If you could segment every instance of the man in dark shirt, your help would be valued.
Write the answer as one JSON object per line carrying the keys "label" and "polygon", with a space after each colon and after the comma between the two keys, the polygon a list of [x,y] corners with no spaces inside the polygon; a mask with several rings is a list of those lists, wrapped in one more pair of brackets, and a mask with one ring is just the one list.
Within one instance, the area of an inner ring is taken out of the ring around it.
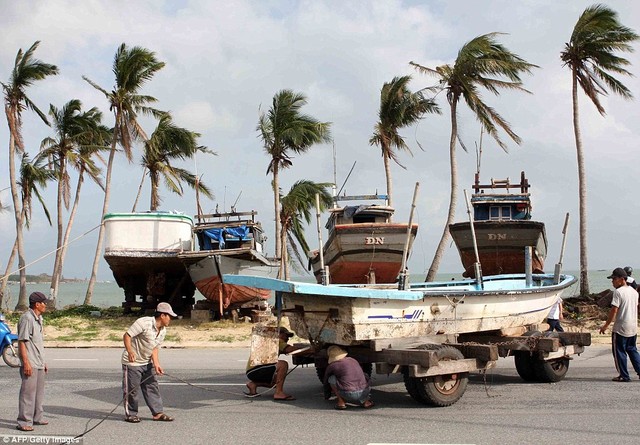
{"label": "man in dark shirt", "polygon": [[374,402],[370,400],[370,387],[369,380],[363,371],[358,361],[350,357],[347,357],[347,352],[339,346],[334,346],[328,347],[329,364],[325,371],[324,382],[329,384],[333,392],[337,398],[335,409],[339,410],[343,410],[347,408],[346,403],[355,403],[367,409],[374,407]]}

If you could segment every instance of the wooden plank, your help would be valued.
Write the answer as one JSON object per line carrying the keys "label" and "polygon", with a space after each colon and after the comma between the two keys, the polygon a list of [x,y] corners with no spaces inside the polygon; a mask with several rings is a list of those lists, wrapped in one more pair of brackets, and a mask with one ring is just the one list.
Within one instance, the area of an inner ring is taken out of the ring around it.
{"label": "wooden plank", "polygon": [[416,365],[427,368],[437,365],[438,361],[435,351],[429,350],[420,350],[416,349],[412,350],[398,350],[390,349],[379,352],[376,356],[376,362],[384,362],[397,365]]}
{"label": "wooden plank", "polygon": [[454,335],[435,335],[431,336],[409,337],[400,338],[378,339],[369,340],[369,345],[372,350],[378,352],[387,349],[405,349],[414,348],[426,344],[435,344],[452,343],[456,341]]}
{"label": "wooden plank", "polygon": [[499,356],[498,351],[498,347],[495,345],[473,345],[455,344],[451,344],[447,346],[455,347],[457,349],[462,353],[465,358],[472,358],[480,360],[485,362],[498,360]]}
{"label": "wooden plank", "polygon": [[553,352],[557,351],[560,345],[560,339],[551,337],[537,337],[525,336],[511,337],[489,336],[477,336],[470,335],[466,336],[459,336],[459,341],[464,344],[464,342],[487,344],[493,344],[497,346],[501,349],[524,351],[530,351],[530,344],[534,344],[534,351],[540,351]]}
{"label": "wooden plank", "polygon": [[566,345],[570,345],[591,346],[591,333],[580,333],[568,332],[558,333],[562,344]]}

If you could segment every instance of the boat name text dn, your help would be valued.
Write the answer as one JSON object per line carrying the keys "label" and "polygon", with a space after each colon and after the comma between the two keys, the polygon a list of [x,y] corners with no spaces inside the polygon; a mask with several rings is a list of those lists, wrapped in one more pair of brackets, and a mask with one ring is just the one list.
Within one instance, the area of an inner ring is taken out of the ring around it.
{"label": "boat name text dn", "polygon": [[506,240],[507,238],[507,237],[506,233],[500,233],[496,234],[492,233],[490,233],[487,235],[489,240]]}
{"label": "boat name text dn", "polygon": [[384,237],[365,237],[365,245],[383,245],[384,243]]}

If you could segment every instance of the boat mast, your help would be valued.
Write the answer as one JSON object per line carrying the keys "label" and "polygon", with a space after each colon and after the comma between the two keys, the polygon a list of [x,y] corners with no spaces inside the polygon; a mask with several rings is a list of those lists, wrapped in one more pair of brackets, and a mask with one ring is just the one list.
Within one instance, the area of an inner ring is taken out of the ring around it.
{"label": "boat mast", "polygon": [[402,263],[399,279],[398,290],[405,290],[407,285],[408,273],[408,269],[406,266],[412,229],[412,224],[414,212],[416,205],[416,201],[419,188],[419,182],[416,182],[411,207],[409,220],[407,228],[407,232],[404,246],[403,250]]}
{"label": "boat mast", "polygon": [[478,250],[473,218],[471,211],[471,207],[467,191],[468,190],[464,189],[465,200],[467,209],[472,237],[473,244],[476,263],[475,261],[474,266],[474,271],[477,282],[481,290],[483,287],[483,283],[481,267]]}

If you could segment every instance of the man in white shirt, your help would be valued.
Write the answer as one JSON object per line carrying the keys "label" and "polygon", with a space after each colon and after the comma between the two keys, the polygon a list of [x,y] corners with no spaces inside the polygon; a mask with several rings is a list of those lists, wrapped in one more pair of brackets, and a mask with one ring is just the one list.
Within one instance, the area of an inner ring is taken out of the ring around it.
{"label": "man in white shirt", "polygon": [[610,323],[615,320],[612,332],[612,350],[616,367],[619,375],[611,380],[617,382],[630,382],[630,377],[627,368],[627,356],[628,356],[636,373],[640,376],[640,354],[636,348],[637,332],[638,291],[627,285],[627,274],[623,268],[616,268],[609,277],[615,289],[612,300],[612,306],[607,320],[601,328],[599,333],[604,334]]}
{"label": "man in white shirt", "polygon": [[163,413],[163,404],[156,375],[163,375],[164,371],[159,363],[158,350],[166,335],[166,327],[170,324],[171,318],[177,316],[168,303],[163,302],[158,304],[154,316],[140,318],[134,322],[123,336],[123,340],[125,347],[122,357],[123,381],[125,420],[130,423],[139,423],[138,410],[138,391],[142,392],[146,403],[151,411],[155,421],[173,421],[173,418]]}

